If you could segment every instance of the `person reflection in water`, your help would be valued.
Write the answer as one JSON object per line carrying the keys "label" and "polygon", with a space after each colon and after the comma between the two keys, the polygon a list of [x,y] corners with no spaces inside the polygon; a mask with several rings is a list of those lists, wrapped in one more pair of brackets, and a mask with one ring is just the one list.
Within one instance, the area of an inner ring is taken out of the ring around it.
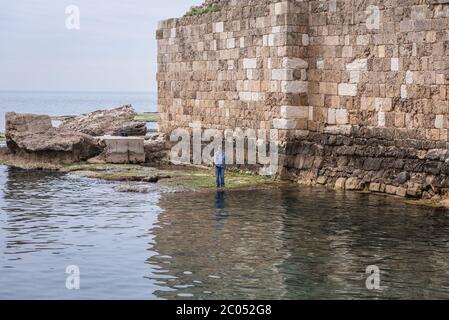
{"label": "person reflection in water", "polygon": [[226,217],[225,212],[224,214],[225,202],[225,192],[223,191],[218,191],[216,192],[215,201],[215,205],[216,211],[215,218],[216,216],[216,221],[219,222],[225,219]]}
{"label": "person reflection in water", "polygon": [[216,184],[217,188],[224,188],[225,186],[225,160],[226,162],[224,151],[223,153],[222,147],[219,147],[215,153],[214,156],[215,171],[216,179]]}

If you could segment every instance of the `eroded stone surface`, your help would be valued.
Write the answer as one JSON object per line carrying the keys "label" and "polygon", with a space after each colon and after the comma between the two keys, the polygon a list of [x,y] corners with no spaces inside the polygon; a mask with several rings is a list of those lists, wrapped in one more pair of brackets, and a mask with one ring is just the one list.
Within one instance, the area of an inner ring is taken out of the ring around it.
{"label": "eroded stone surface", "polygon": [[63,121],[59,127],[61,130],[71,132],[79,132],[93,136],[116,135],[122,132],[126,133],[129,136],[145,136],[147,131],[145,122],[135,121],[134,120],[137,115],[132,106],[130,105],[126,105],[121,107],[109,110],[99,110],[94,112],[68,118]]}
{"label": "eroded stone surface", "polygon": [[[446,44],[448,40],[445,27],[449,12],[446,0],[418,1],[373,1],[355,6],[353,0],[341,0],[331,4],[318,0],[253,0],[223,2],[222,11],[193,18],[172,19],[161,22],[157,35],[159,46],[159,94],[160,128],[165,134],[178,127],[189,127],[189,123],[200,122],[204,128],[224,129],[237,127],[256,129],[279,129],[282,144],[287,144],[285,170],[291,179],[334,186],[339,178],[338,188],[364,188],[371,191],[411,197],[427,197],[444,196],[449,186],[447,163],[449,116],[449,79]],[[366,17],[373,7],[379,10],[379,22]],[[309,132],[299,138],[294,133],[298,131]],[[305,117],[305,107],[310,113]]]}
{"label": "eroded stone surface", "polygon": [[49,116],[28,114],[21,114],[10,112],[6,114],[6,140],[8,148],[12,153],[19,155],[25,159],[37,161],[62,162],[74,162],[86,160],[97,155],[102,152],[103,148],[102,144],[94,137],[81,133],[72,133],[53,127]]}

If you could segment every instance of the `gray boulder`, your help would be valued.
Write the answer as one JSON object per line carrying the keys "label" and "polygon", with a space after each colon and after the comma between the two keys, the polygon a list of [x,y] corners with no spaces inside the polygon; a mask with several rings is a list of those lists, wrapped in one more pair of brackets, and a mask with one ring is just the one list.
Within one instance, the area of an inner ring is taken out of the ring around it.
{"label": "gray boulder", "polygon": [[69,163],[83,161],[93,157],[99,154],[103,151],[104,147],[100,141],[93,137],[82,133],[70,132],[52,126],[51,118],[45,115],[21,114],[10,112],[6,114],[6,134],[5,132],[7,146],[11,153],[15,154],[25,159],[37,161]]}
{"label": "gray boulder", "polygon": [[93,136],[117,135],[121,132],[125,132],[130,136],[145,136],[147,131],[146,124],[145,122],[135,121],[136,113],[131,105],[126,105],[121,107],[109,110],[101,110],[77,116],[69,117],[63,120],[59,128],[64,131],[84,133]]}
{"label": "gray boulder", "polygon": [[152,137],[144,143],[144,147],[146,162],[155,165],[159,164],[164,161],[168,161],[170,152],[172,145],[169,141],[167,136],[164,134],[159,134]]}

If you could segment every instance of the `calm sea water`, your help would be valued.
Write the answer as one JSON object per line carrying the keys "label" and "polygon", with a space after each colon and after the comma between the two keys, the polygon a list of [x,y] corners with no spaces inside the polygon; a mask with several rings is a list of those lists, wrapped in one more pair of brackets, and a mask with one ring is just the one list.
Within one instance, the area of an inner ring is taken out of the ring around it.
{"label": "calm sea water", "polygon": [[[35,299],[242,299],[407,298],[449,298],[449,216],[446,211],[407,205],[395,199],[366,194],[332,192],[321,189],[290,187],[265,190],[199,194],[183,193],[163,193],[156,185],[150,194],[116,193],[113,188],[118,184],[41,171],[26,171],[0,166],[0,299],[30,298]],[[381,291],[366,290],[366,267],[374,264],[381,269]],[[80,290],[67,290],[65,268],[74,264],[80,268]]]}
{"label": "calm sea water", "polygon": [[5,113],[10,111],[22,113],[27,113],[46,114],[54,116],[73,115],[94,111],[100,109],[108,109],[128,104],[132,104],[137,112],[154,112],[157,108],[157,97],[156,93],[124,93],[102,92],[10,92],[0,91],[0,132],[4,132],[5,127],[4,120]]}

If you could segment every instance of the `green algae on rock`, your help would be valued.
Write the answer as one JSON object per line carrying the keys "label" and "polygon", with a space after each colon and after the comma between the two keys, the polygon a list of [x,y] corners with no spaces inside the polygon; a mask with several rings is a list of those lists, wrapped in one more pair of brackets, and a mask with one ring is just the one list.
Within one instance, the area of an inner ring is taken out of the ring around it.
{"label": "green algae on rock", "polygon": [[158,122],[158,114],[155,112],[143,112],[143,113],[136,114],[138,115],[133,119],[136,121],[138,121],[150,123],[154,123]]}
{"label": "green algae on rock", "polygon": [[[196,190],[202,190],[215,189],[215,178],[213,170],[209,168],[187,167],[168,166],[164,167],[156,168],[138,165],[123,165],[101,164],[75,164],[73,165],[65,165],[62,170],[63,171],[85,177],[94,178],[112,181],[147,182],[154,183],[159,182],[166,185],[183,189]],[[273,178],[261,176],[249,172],[235,171],[231,170],[226,172],[226,189],[253,188],[272,185],[276,182]]]}

